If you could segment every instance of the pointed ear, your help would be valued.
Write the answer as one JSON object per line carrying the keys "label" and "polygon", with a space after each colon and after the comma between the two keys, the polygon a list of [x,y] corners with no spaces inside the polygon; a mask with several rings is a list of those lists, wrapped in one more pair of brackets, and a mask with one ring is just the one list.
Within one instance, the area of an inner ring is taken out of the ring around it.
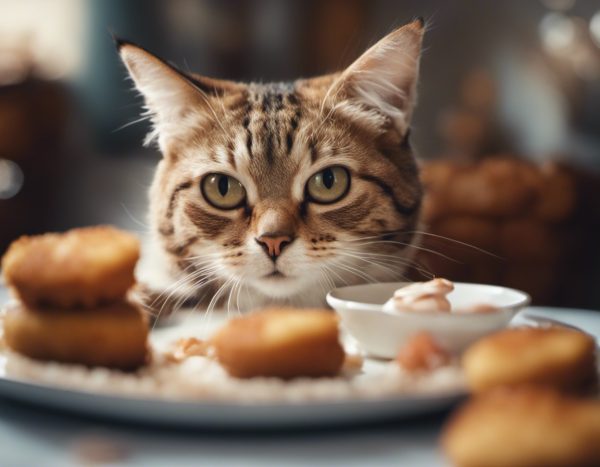
{"label": "pointed ear", "polygon": [[138,91],[143,95],[146,108],[152,119],[154,124],[160,126],[160,124],[172,119],[180,117],[188,107],[201,100],[201,98],[193,83],[186,75],[144,49],[132,43],[120,40],[116,40],[117,49]]}
{"label": "pointed ear", "polygon": [[400,134],[404,135],[408,129],[416,98],[416,89],[424,28],[424,23],[421,18],[396,30],[380,40],[345,70],[329,91],[328,96],[338,102],[343,101],[373,110],[389,119]]}
{"label": "pointed ear", "polygon": [[211,106],[211,98],[220,97],[227,92],[239,89],[239,85],[232,82],[211,79],[195,75],[188,75],[139,46],[126,41],[115,39],[117,49],[137,89],[144,96],[145,106],[154,126],[154,131],[147,137],[147,143],[159,135],[161,138],[181,125],[181,120],[190,110],[194,109],[205,113],[207,118],[216,118],[214,111],[215,106]]}

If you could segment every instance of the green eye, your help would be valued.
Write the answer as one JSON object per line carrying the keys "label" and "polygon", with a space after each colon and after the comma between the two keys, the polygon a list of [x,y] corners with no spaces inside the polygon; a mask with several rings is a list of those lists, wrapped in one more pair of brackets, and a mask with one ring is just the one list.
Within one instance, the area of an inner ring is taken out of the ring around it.
{"label": "green eye", "polygon": [[221,209],[231,209],[239,207],[245,201],[246,193],[244,187],[237,179],[227,175],[219,173],[212,173],[205,176],[201,182],[201,191],[206,200],[215,207]]}
{"label": "green eye", "polygon": [[350,186],[350,176],[348,170],[340,166],[331,166],[313,175],[308,181],[306,187],[306,191],[311,200],[318,203],[326,204],[335,202],[345,196]]}

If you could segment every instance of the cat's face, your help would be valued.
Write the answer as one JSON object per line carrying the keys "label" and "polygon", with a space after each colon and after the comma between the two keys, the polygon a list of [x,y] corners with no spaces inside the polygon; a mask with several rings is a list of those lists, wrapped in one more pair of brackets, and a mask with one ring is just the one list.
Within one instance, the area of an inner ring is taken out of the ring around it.
{"label": "cat's face", "polygon": [[222,284],[231,293],[254,293],[269,298],[311,302],[310,296],[322,298],[324,290],[338,284],[399,279],[410,254],[421,198],[417,169],[406,136],[413,105],[423,24],[416,22],[399,29],[374,46],[343,73],[286,84],[238,84],[182,74],[134,45],[122,44],[120,52],[139,90],[143,93],[155,126],[155,133],[164,156],[157,170],[151,191],[151,223],[175,270],[193,284]]}

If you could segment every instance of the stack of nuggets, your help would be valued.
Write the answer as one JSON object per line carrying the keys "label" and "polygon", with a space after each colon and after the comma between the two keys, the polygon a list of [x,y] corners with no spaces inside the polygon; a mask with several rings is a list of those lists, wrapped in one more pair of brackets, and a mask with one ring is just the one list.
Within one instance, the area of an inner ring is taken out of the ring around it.
{"label": "stack of nuggets", "polygon": [[3,275],[7,284],[18,300],[8,305],[4,320],[5,341],[11,349],[32,358],[132,370],[146,363],[148,327],[144,313],[126,300],[126,294],[135,282],[134,269],[139,257],[139,243],[136,237],[111,227],[102,226],[70,230],[63,234],[50,234],[21,238],[12,244],[2,260]]}
{"label": "stack of nuggets", "polygon": [[600,466],[600,402],[595,398],[580,397],[597,391],[596,343],[594,338],[580,331],[558,326],[535,328],[510,328],[483,338],[471,346],[463,355],[462,362],[467,382],[475,396],[454,414],[444,430],[442,445],[452,464],[459,467],[560,466]]}

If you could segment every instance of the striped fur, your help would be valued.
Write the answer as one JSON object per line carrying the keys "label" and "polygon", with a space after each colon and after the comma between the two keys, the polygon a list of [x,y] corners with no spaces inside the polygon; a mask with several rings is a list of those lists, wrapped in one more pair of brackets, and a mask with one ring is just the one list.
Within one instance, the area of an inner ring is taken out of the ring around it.
{"label": "striped fur", "polygon": [[[209,285],[235,306],[243,309],[273,301],[311,305],[322,301],[326,290],[336,285],[374,280],[392,280],[402,277],[402,259],[410,259],[421,199],[421,190],[416,163],[408,140],[408,126],[414,103],[423,25],[419,20],[397,30],[372,47],[348,69],[340,73],[288,83],[243,84],[186,75],[133,44],[120,42],[120,53],[138,90],[144,95],[147,112],[154,125],[153,137],[163,154],[150,191],[150,219],[153,230],[153,243],[161,260],[161,281],[148,280],[151,286],[187,298],[202,294]],[[217,171],[239,179],[246,191],[246,203],[238,209],[218,210],[204,199],[199,186],[203,176]],[[306,183],[313,174],[333,165],[345,167],[351,175],[348,194],[335,203],[324,205],[311,202],[306,196]],[[275,262],[268,257],[255,239],[267,232],[283,233],[293,239]]]}

